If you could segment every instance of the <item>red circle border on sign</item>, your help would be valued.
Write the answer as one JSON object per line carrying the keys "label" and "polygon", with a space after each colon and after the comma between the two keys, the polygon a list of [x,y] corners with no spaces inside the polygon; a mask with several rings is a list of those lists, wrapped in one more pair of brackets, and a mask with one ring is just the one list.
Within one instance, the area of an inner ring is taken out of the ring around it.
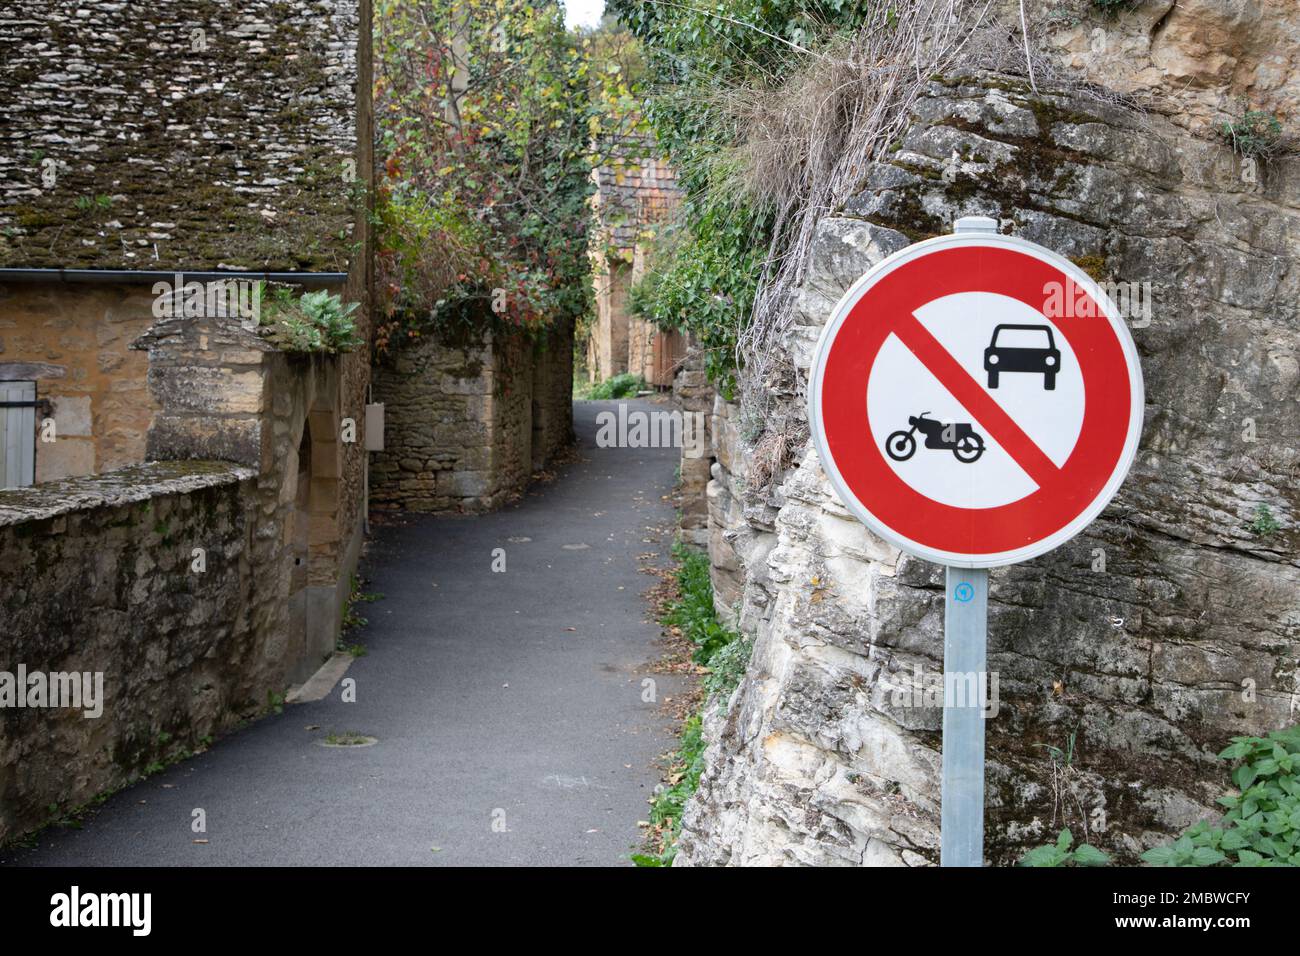
{"label": "red circle border on sign", "polygon": [[[1023,240],[970,235],[930,241],[941,246],[887,270],[889,259],[873,272],[824,350],[821,373],[814,388],[824,453],[829,453],[840,480],[872,517],[902,539],[943,555],[968,555],[977,560],[1028,549],[1065,529],[1103,495],[1119,468],[1127,469],[1126,455],[1134,416],[1134,395],[1126,351],[1107,309],[1086,278],[1013,245]],[[991,292],[1015,298],[1042,314],[1050,283],[1059,283],[1067,296],[1082,290],[1092,301],[1092,314],[1052,316],[1051,321],[1066,338],[1078,361],[1084,384],[1084,417],[1078,439],[1067,461],[1032,493],[1012,503],[984,509],[961,509],[923,496],[900,479],[882,455],[868,424],[867,381],[882,346],[899,325],[899,317],[911,318],[919,307],[943,297],[968,292]]]}

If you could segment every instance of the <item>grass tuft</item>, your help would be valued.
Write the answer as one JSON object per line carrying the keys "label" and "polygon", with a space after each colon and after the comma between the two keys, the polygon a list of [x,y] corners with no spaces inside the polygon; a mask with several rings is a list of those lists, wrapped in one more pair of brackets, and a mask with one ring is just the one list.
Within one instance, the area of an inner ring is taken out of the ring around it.
{"label": "grass tuft", "polygon": [[720,621],[714,607],[709,558],[706,554],[678,542],[673,551],[678,567],[676,578],[680,597],[669,609],[663,620],[664,625],[680,630],[683,637],[696,646],[691,658],[706,670],[702,686],[706,700],[701,710],[684,721],[678,751],[674,756],[662,788],[652,802],[650,821],[653,841],[657,843],[652,852],[634,854],[632,860],[639,866],[670,866],[677,852],[682,815],[689,799],[696,791],[705,766],[706,742],[703,735],[703,712],[717,700],[729,696],[743,677],[753,645]]}

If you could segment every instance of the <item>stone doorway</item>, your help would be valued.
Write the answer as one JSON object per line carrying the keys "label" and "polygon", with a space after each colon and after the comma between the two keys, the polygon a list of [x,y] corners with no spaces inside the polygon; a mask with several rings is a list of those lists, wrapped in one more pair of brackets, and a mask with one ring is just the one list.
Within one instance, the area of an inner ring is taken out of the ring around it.
{"label": "stone doorway", "polygon": [[340,589],[347,586],[338,582],[339,541],[337,508],[340,466],[335,413],[326,405],[314,408],[305,416],[296,455],[292,513],[286,540],[289,566],[288,633],[292,659],[300,662],[291,679],[299,682],[312,674],[335,649],[338,635]]}

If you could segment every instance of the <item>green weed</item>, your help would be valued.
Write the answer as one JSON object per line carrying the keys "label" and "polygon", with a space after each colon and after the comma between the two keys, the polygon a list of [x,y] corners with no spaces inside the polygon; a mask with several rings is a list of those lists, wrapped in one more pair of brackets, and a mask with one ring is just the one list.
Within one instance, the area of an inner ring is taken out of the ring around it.
{"label": "green weed", "polygon": [[1067,827],[1059,835],[1056,843],[1041,846],[1027,852],[1018,865],[1025,867],[1062,867],[1071,865],[1082,866],[1104,866],[1110,864],[1110,859],[1105,853],[1090,845],[1085,843],[1073,848],[1073,835]]}
{"label": "green weed", "polygon": [[[728,697],[743,677],[753,645],[719,621],[714,605],[708,555],[678,541],[672,553],[678,562],[677,579],[679,598],[669,609],[663,620],[666,626],[677,628],[683,637],[695,646],[691,658],[706,670],[702,684],[706,708],[715,699]],[[673,758],[662,788],[653,800],[649,822],[658,845],[658,851],[634,854],[631,859],[639,866],[669,866],[675,858],[684,806],[697,789],[703,769],[706,746],[702,730],[702,714],[695,714],[686,720],[682,728],[679,749]]]}
{"label": "green weed", "polygon": [[1269,506],[1261,503],[1256,510],[1252,522],[1249,526],[1250,531],[1260,537],[1265,538],[1271,537],[1279,531],[1281,527]]}
{"label": "green weed", "polygon": [[1240,121],[1225,123],[1223,131],[1224,136],[1239,155],[1262,160],[1266,160],[1285,151],[1287,145],[1280,120],[1274,115],[1261,111],[1248,111]]}
{"label": "green weed", "polygon": [[641,376],[630,373],[623,373],[592,386],[585,397],[594,400],[606,400],[633,397],[646,388],[646,382]]}
{"label": "green weed", "polygon": [[1217,756],[1236,763],[1231,777],[1239,792],[1221,797],[1217,802],[1228,810],[1217,823],[1198,822],[1172,844],[1152,848],[1141,856],[1150,865],[1179,867],[1229,865],[1239,867],[1300,866],[1300,724],[1262,737],[1242,736],[1232,738],[1232,743]]}

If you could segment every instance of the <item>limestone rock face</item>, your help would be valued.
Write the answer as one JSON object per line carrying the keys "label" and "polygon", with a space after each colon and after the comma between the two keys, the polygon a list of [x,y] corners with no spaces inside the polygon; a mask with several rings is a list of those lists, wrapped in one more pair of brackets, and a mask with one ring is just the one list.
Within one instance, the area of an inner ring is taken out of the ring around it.
{"label": "limestone rock face", "polygon": [[[1151,105],[1190,129],[1240,116],[1246,107],[1289,116],[1300,91],[1300,23],[1293,0],[1146,0],[1113,15],[1098,11],[1089,0],[1028,0],[1032,40],[1081,77],[1115,92],[1152,98]],[[1010,8],[1005,18],[1016,23]]]}
{"label": "limestone rock face", "polygon": [[[986,77],[931,83],[897,148],[868,172],[861,194],[822,222],[785,347],[796,373],[789,390],[768,397],[785,416],[801,416],[812,348],[838,297],[868,267],[911,241],[946,232],[959,215],[994,215],[1004,231],[1049,246],[1102,280],[1136,284],[1129,317],[1145,373],[1147,412],[1140,455],[1118,497],[1085,533],[1048,556],[992,573],[989,668],[999,674],[1000,713],[988,723],[986,841],[989,862],[1007,864],[1066,825],[1124,862],[1203,816],[1227,786],[1227,766],[1213,757],[1233,734],[1265,732],[1300,720],[1300,563],[1296,517],[1300,510],[1300,275],[1293,266],[1300,237],[1300,180],[1295,159],[1275,160],[1244,182],[1237,157],[1221,142],[1159,115],[1132,113],[1082,93],[1032,93],[1016,79]],[[742,686],[707,716],[708,767],[685,817],[678,864],[929,864],[937,862],[941,708],[914,705],[918,675],[942,671],[943,569],[902,555],[858,524],[837,500],[809,446],[768,483],[753,481],[751,462],[763,428],[746,429],[742,408],[718,402],[712,429],[716,461],[709,489],[711,542],[719,604],[738,608],[740,626],[756,643]],[[1222,25],[1240,25],[1276,5],[1190,1],[1157,32],[1153,55],[1166,55],[1174,27],[1212,43]],[[1222,69],[1263,84],[1265,62],[1247,73],[1244,47]]]}
{"label": "limestone rock face", "polygon": [[703,423],[699,439],[702,454],[695,454],[684,445],[680,465],[680,486],[682,498],[682,512],[679,528],[682,538],[697,546],[706,546],[709,539],[709,531],[707,486],[711,477],[711,461],[709,454],[708,424],[713,405],[713,389],[708,381],[702,354],[697,351],[689,352],[673,381],[673,399],[684,415],[692,416],[689,421]]}

